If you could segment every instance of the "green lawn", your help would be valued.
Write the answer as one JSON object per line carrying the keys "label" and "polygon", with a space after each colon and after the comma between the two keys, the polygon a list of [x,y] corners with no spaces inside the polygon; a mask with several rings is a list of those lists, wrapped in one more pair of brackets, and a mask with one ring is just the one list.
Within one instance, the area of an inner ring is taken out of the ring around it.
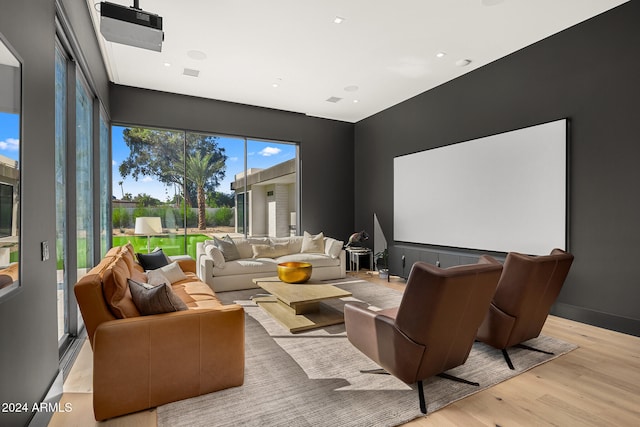
{"label": "green lawn", "polygon": [[[182,255],[187,254],[194,259],[196,258],[196,243],[211,239],[209,236],[201,234],[190,234],[186,236],[186,246],[185,243],[185,235],[154,236],[150,237],[150,246],[151,250],[157,247],[161,248],[166,255]],[[136,252],[147,253],[147,237],[143,236],[113,236],[113,246],[120,246],[130,242],[133,244]]]}

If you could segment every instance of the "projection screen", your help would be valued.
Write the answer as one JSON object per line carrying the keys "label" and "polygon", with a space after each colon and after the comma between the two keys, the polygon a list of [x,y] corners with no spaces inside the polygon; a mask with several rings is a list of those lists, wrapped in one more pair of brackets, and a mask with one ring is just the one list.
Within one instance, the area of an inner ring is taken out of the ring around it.
{"label": "projection screen", "polygon": [[402,156],[394,158],[394,241],[501,252],[518,252],[535,255],[547,254],[554,248],[566,249],[567,185],[567,149],[568,127],[567,118],[551,122]]}

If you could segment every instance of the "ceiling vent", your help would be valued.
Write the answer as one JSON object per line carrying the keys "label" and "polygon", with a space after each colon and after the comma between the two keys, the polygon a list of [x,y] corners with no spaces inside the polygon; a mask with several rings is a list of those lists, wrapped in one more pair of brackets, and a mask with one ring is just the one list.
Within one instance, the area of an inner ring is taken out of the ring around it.
{"label": "ceiling vent", "polygon": [[198,77],[200,72],[199,70],[184,68],[183,73],[183,75],[188,76],[194,77]]}
{"label": "ceiling vent", "polygon": [[327,102],[336,103],[342,100],[343,98],[332,96],[326,100]]}

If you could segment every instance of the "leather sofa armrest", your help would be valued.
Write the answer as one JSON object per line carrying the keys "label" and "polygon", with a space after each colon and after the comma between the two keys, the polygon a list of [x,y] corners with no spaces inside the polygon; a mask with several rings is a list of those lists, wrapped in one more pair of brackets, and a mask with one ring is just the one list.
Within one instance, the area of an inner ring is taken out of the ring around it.
{"label": "leather sofa armrest", "polygon": [[215,309],[193,309],[179,312],[109,321],[102,324],[97,328],[94,336],[93,359],[94,366],[93,387],[94,410],[96,421],[231,387],[242,385],[244,378],[244,309],[238,305],[228,305]]}
{"label": "leather sofa armrest", "polygon": [[180,259],[176,261],[178,262],[178,264],[182,270],[183,272],[187,272],[196,273],[196,261],[192,259]]}

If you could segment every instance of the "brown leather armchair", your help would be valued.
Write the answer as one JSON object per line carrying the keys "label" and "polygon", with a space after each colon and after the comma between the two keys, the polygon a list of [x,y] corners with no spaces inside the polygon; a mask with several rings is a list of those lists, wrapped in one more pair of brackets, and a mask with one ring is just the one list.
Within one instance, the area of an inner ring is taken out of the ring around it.
{"label": "brown leather armchair", "polygon": [[509,253],[505,261],[502,274],[488,312],[477,333],[477,339],[501,350],[510,369],[515,369],[506,349],[513,346],[518,346],[545,353],[550,353],[521,344],[539,335],[551,308],[561,290],[574,258],[572,254],[555,248],[550,255],[540,256],[530,256],[517,253]]}
{"label": "brown leather armchair", "polygon": [[474,342],[476,332],[487,310],[500,276],[502,268],[500,263],[488,256],[482,256],[477,264],[460,266],[444,269],[422,262],[415,263],[412,267],[401,302],[399,307],[375,312],[358,305],[348,304],[344,308],[347,337],[353,345],[391,374],[408,384],[417,383],[421,412],[426,413],[422,380],[441,373],[465,363]]}

